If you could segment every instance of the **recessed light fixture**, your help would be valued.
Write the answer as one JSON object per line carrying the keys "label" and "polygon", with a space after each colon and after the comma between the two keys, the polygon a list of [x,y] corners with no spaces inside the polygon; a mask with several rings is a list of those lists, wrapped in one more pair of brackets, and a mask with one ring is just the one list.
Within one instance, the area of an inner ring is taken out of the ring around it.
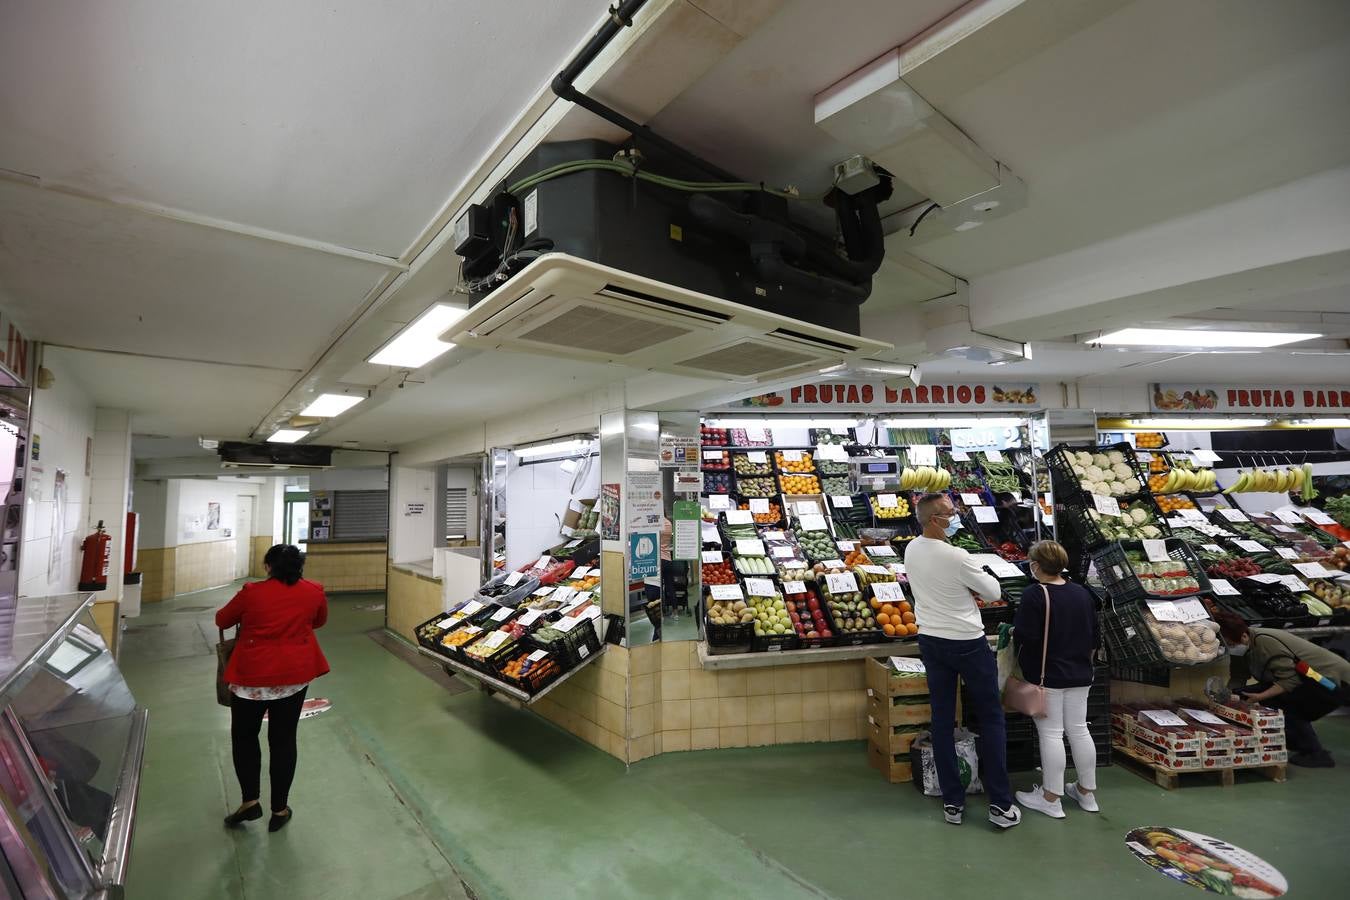
{"label": "recessed light fixture", "polygon": [[953,231],[962,232],[975,229],[984,223],[980,221],[968,220],[954,226]]}
{"label": "recessed light fixture", "polygon": [[1207,430],[1263,427],[1271,422],[1267,419],[1247,418],[1225,418],[1216,416],[1211,418],[1150,418],[1132,419],[1128,421],[1129,428],[1148,430]]}
{"label": "recessed light fixture", "polygon": [[1084,341],[1093,344],[1117,344],[1186,347],[1216,347],[1267,348],[1321,337],[1321,333],[1302,333],[1137,328],[1126,328]]}
{"label": "recessed light fixture", "polygon": [[1287,424],[1298,427],[1311,428],[1350,428],[1350,418],[1336,418],[1321,418],[1290,420]]}
{"label": "recessed light fixture", "polygon": [[363,401],[366,398],[357,395],[325,393],[317,397],[314,401],[301,411],[300,415],[327,418],[335,417]]}
{"label": "recessed light fixture", "polygon": [[706,423],[713,427],[724,428],[803,428],[856,427],[859,423],[858,418],[782,419],[771,417],[761,418],[712,418]]}
{"label": "recessed light fixture", "polygon": [[592,448],[594,441],[589,439],[569,439],[520,447],[513,450],[517,456],[523,458],[531,458],[543,456],[566,456],[579,454]]}
{"label": "recessed light fixture", "polygon": [[452,325],[466,314],[466,309],[439,302],[421,314],[367,360],[372,363],[410,369],[419,368],[453,348],[455,344],[441,340],[441,335]]}
{"label": "recessed light fixture", "polygon": [[298,441],[309,434],[309,431],[288,429],[281,429],[276,431],[266,439],[267,442],[284,443],[294,443]]}
{"label": "recessed light fixture", "polygon": [[916,417],[905,418],[890,418],[883,420],[882,424],[889,428],[899,428],[925,426],[932,428],[959,428],[970,429],[1016,427],[1024,424],[1025,419],[1008,417],[957,417],[953,418],[931,417]]}

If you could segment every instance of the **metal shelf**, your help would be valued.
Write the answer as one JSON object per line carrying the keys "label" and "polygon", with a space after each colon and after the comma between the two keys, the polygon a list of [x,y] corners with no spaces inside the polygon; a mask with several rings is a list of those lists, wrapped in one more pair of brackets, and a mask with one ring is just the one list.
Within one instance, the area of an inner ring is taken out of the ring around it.
{"label": "metal shelf", "polygon": [[440,664],[450,673],[466,676],[478,682],[486,688],[510,698],[526,706],[530,705],[545,696],[585,667],[601,657],[606,652],[608,645],[602,644],[601,649],[561,676],[538,692],[532,695],[515,686],[486,674],[465,664],[441,655],[420,646],[417,648],[418,652]]}

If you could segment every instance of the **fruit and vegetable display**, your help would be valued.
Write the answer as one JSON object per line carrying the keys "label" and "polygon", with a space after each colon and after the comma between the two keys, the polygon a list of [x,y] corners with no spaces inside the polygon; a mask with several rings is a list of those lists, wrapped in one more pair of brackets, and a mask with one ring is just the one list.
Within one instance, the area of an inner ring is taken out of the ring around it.
{"label": "fruit and vegetable display", "polygon": [[1324,511],[1335,520],[1338,525],[1345,527],[1350,527],[1350,494],[1327,498],[1324,504]]}
{"label": "fruit and vegetable display", "polygon": [[730,430],[730,438],[733,446],[744,447],[768,447],[774,444],[772,432],[768,429],[761,429],[755,434],[744,428],[736,428]]}
{"label": "fruit and vegetable display", "polygon": [[728,626],[742,624],[752,624],[756,619],[756,612],[743,600],[735,600],[733,601],[713,601],[707,610],[708,619],[714,624]]}
{"label": "fruit and vegetable display", "polygon": [[942,466],[950,473],[950,481],[948,487],[953,490],[962,491],[982,490],[985,486],[979,464],[973,460],[956,460],[952,458],[951,454],[944,451],[941,455]]}
{"label": "fruit and vegetable display", "polygon": [[1149,476],[1149,488],[1156,495],[1183,492],[1208,492],[1214,490],[1217,485],[1217,476],[1213,469],[1188,469],[1181,467],[1174,467],[1165,474],[1154,474]]}
{"label": "fruit and vegetable display", "polygon": [[749,603],[754,615],[753,625],[755,636],[791,634],[795,631],[784,600],[781,594],[776,593],[772,596],[750,596]]}
{"label": "fruit and vegetable display", "polygon": [[849,472],[849,464],[843,461],[817,458],[816,463],[817,471],[819,475],[840,476],[846,476]]}
{"label": "fruit and vegetable display", "polygon": [[1174,597],[1198,593],[1201,588],[1199,581],[1192,575],[1185,562],[1175,559],[1159,562],[1149,561],[1142,550],[1127,550],[1125,556],[1146,592],[1155,596]]}
{"label": "fruit and vegetable display", "polygon": [[1195,503],[1185,494],[1171,494],[1154,497],[1160,509],[1164,514],[1170,514],[1185,509],[1196,509]]}
{"label": "fruit and vegetable display", "polygon": [[946,469],[921,466],[913,470],[907,466],[902,469],[900,483],[901,490],[934,492],[949,489],[953,484],[952,474]]}
{"label": "fruit and vegetable display", "polygon": [[[1206,573],[1209,577],[1233,581],[1242,578],[1261,574],[1261,568],[1248,558],[1235,558],[1231,557],[1212,562],[1206,566]],[[1207,559],[1213,553],[1201,555]]]}
{"label": "fruit and vegetable display", "polygon": [[1278,583],[1264,583],[1248,580],[1242,585],[1242,599],[1265,616],[1278,619],[1295,619],[1308,615],[1308,610],[1285,585]]}
{"label": "fruit and vegetable display", "polygon": [[[907,518],[911,512],[909,503],[905,498],[894,495],[885,495],[871,494],[868,499],[874,516],[879,519],[900,519]],[[884,496],[886,503],[882,502]]]}
{"label": "fruit and vegetable display", "polygon": [[1296,598],[1302,603],[1310,614],[1316,616],[1333,616],[1335,609],[1312,593],[1302,593]]}
{"label": "fruit and vegetable display", "polygon": [[1239,470],[1235,482],[1222,492],[1228,494],[1252,492],[1264,492],[1285,493],[1302,492],[1306,481],[1311,488],[1311,463],[1302,468],[1292,467],[1281,469],[1255,469]]}
{"label": "fruit and vegetable display", "polygon": [[1346,608],[1350,610],[1350,584],[1337,584],[1327,580],[1321,579],[1311,581],[1309,586],[1312,594],[1326,605],[1334,609]]}
{"label": "fruit and vegetable display", "polygon": [[803,559],[795,557],[791,559],[774,559],[775,565],[779,579],[785,584],[794,581],[806,581],[812,579],[812,574],[809,563]]}
{"label": "fruit and vegetable display", "polygon": [[835,579],[826,578],[821,582],[823,594],[826,600],[831,618],[840,636],[858,636],[881,631],[875,616],[875,612],[864,598],[852,573],[845,573],[834,577],[843,583],[835,585],[840,590],[832,590],[830,582]]}
{"label": "fruit and vegetable display", "polygon": [[762,461],[753,461],[749,454],[743,453],[733,454],[732,461],[733,469],[738,476],[764,476],[771,475],[773,471],[772,466],[765,453]]}
{"label": "fruit and vegetable display", "polygon": [[440,640],[441,645],[447,648],[456,648],[467,644],[479,638],[483,633],[483,629],[473,625],[466,625],[462,627],[444,634]]}
{"label": "fruit and vegetable display", "polygon": [[985,482],[989,489],[996,493],[1004,492],[1013,493],[1019,492],[1022,488],[1021,480],[1015,467],[1009,462],[995,462],[986,460],[983,467]]}
{"label": "fruit and vegetable display", "polygon": [[547,651],[521,651],[504,665],[502,673],[510,680],[521,684],[531,691],[536,691],[545,686],[561,674],[562,670],[557,661]]}
{"label": "fruit and vegetable display", "polygon": [[782,508],[775,502],[768,502],[768,512],[758,512],[753,510],[749,502],[743,502],[737,507],[741,510],[751,512],[753,520],[756,524],[775,524],[782,521]]}
{"label": "fruit and vegetable display", "polygon": [[811,474],[815,472],[811,451],[784,451],[780,450],[775,452],[775,460],[779,472],[785,474]]}
{"label": "fruit and vegetable display", "polygon": [[812,428],[810,432],[811,442],[818,445],[848,445],[855,442],[848,429],[843,429],[844,433],[839,433],[831,429],[820,429]]}
{"label": "fruit and vegetable display", "polygon": [[737,492],[746,498],[766,499],[774,496],[779,492],[772,476],[752,476],[737,478]]}
{"label": "fruit and vegetable display", "polygon": [[1164,658],[1177,665],[1196,665],[1212,661],[1224,653],[1224,648],[1218,639],[1218,624],[1207,619],[1192,623],[1160,622],[1148,612],[1144,612],[1144,621],[1149,631],[1157,642]]}
{"label": "fruit and vegetable display", "polygon": [[993,547],[994,551],[1005,560],[1012,562],[1022,561],[1027,558],[1026,552],[1014,542],[1009,541],[1005,541]]}
{"label": "fruit and vegetable display", "polygon": [[839,558],[839,552],[831,535],[825,531],[807,531],[802,528],[800,521],[794,521],[792,527],[793,534],[797,544],[809,562],[814,563]]}
{"label": "fruit and vegetable display", "polygon": [[1268,548],[1272,548],[1279,545],[1280,541],[1260,526],[1249,521],[1231,522],[1217,514],[1212,518],[1215,524],[1238,535],[1238,539],[1254,541]]}
{"label": "fruit and vegetable display", "polygon": [[481,639],[466,646],[464,652],[466,657],[481,662],[486,662],[499,658],[504,658],[516,647],[516,640],[507,632],[495,631],[486,635]]}
{"label": "fruit and vegetable display", "polygon": [[723,447],[731,445],[731,438],[730,433],[727,429],[705,426],[701,426],[701,444],[705,447]]}
{"label": "fruit and vegetable display", "polygon": [[704,491],[707,493],[717,493],[723,494],[731,492],[731,478],[729,473],[708,472],[704,474]]}
{"label": "fruit and vegetable display", "polygon": [[820,481],[816,475],[800,475],[780,474],[781,489],[784,494],[800,495],[807,494],[821,494]]}
{"label": "fruit and vegetable display", "polygon": [[840,496],[849,495],[851,491],[850,483],[848,478],[835,476],[836,477],[825,477],[821,479],[821,492],[828,496]]}
{"label": "fruit and vegetable display", "polygon": [[769,576],[774,574],[775,570],[774,564],[768,557],[760,556],[738,556],[733,559],[735,571],[741,575],[750,576]]}
{"label": "fruit and vegetable display", "polygon": [[1145,449],[1160,449],[1165,445],[1166,441],[1165,436],[1159,432],[1137,432],[1135,435],[1135,444],[1138,448]]}
{"label": "fruit and vegetable display", "polygon": [[1119,505],[1123,516],[1115,517],[1098,513],[1095,508],[1086,509],[1086,513],[1107,540],[1138,540],[1163,538],[1165,534],[1152,510],[1143,501],[1132,503],[1123,503]]}
{"label": "fruit and vegetable display", "polygon": [[718,554],[722,559],[718,562],[710,562],[706,561],[701,564],[701,577],[703,585],[727,585],[736,583],[736,572],[731,562],[726,559],[725,554]]}
{"label": "fruit and vegetable display", "polygon": [[701,467],[704,472],[727,471],[732,468],[732,463],[728,453],[725,451],[712,451],[704,450],[703,453]]}
{"label": "fruit and vegetable display", "polygon": [[1078,486],[1084,491],[1091,494],[1121,497],[1137,494],[1144,488],[1123,450],[1111,450],[1105,453],[1097,452],[1077,451],[1073,453],[1074,459],[1072,466],[1073,474],[1079,478]]}
{"label": "fruit and vegetable display", "polygon": [[952,545],[973,553],[980,553],[985,551],[981,541],[968,532],[963,529],[948,539]]}
{"label": "fruit and vegetable display", "polygon": [[887,636],[904,637],[917,635],[919,631],[911,605],[908,601],[901,601],[895,604],[878,602],[875,598],[870,602],[875,610],[877,622]]}
{"label": "fruit and vegetable display", "polygon": [[813,641],[820,645],[834,637],[825,608],[815,590],[803,585],[804,591],[793,593],[785,593],[784,600],[792,627],[798,638],[804,641]]}

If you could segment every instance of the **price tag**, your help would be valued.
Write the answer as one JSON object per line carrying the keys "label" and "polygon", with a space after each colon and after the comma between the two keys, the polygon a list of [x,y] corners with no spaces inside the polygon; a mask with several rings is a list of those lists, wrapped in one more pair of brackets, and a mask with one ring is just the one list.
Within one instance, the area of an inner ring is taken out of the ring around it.
{"label": "price tag", "polygon": [[1295,575],[1285,575],[1281,577],[1280,582],[1291,591],[1295,593],[1302,593],[1311,591],[1309,586]]}
{"label": "price tag", "polygon": [[892,573],[898,576],[906,576],[906,569],[904,565],[900,563],[890,563],[886,566]]}
{"label": "price tag", "polygon": [[858,545],[853,541],[837,541],[836,546],[839,551],[846,554],[854,551]]}
{"label": "price tag", "polygon": [[753,524],[753,515],[750,510],[729,509],[724,512],[724,516],[725,520],[728,525],[746,525]]}
{"label": "price tag", "polygon": [[843,561],[838,559],[827,560],[822,561],[821,565],[827,569],[833,568],[837,568],[841,569],[845,568]]}
{"label": "price tag", "polygon": [[756,443],[763,443],[768,441],[768,430],[762,427],[757,427],[753,428],[745,428],[747,442]]}
{"label": "price tag", "polygon": [[959,495],[964,503],[968,506],[977,506],[983,504],[983,498],[977,493],[972,493],[964,492]]}
{"label": "price tag", "polygon": [[[1184,452],[1172,452],[1171,455],[1174,466],[1180,467],[1189,464],[1194,465],[1197,461],[1192,454]],[[1155,454],[1148,454],[1151,459]]]}
{"label": "price tag", "polygon": [[816,515],[821,515],[822,511],[819,505],[814,501],[797,501],[794,506],[796,512],[799,516]]}
{"label": "price tag", "polygon": [[888,570],[881,566],[873,565],[862,565],[857,567],[859,570],[869,574],[880,575],[884,576],[889,574]]}
{"label": "price tag", "polygon": [[1198,521],[1205,521],[1204,513],[1198,509],[1191,508],[1189,509],[1181,509],[1176,511],[1177,515],[1184,519]]}
{"label": "price tag", "polygon": [[997,450],[986,450],[982,452],[987,461],[993,463],[1003,463],[1005,459],[1002,453]]}
{"label": "price tag", "polygon": [[1248,521],[1247,517],[1241,510],[1234,508],[1222,508],[1215,510],[1218,514],[1230,522],[1238,523]]}
{"label": "price tag", "polygon": [[787,581],[783,583],[784,593],[789,595],[798,594],[805,594],[807,591],[805,582],[801,581]]}
{"label": "price tag", "polygon": [[568,587],[560,587],[553,593],[553,599],[560,604],[565,604],[577,597],[577,593],[575,589]]}
{"label": "price tag", "polygon": [[1165,520],[1169,526],[1175,529],[1182,529],[1191,527],[1191,523],[1184,519],[1173,517]]}
{"label": "price tag", "polygon": [[796,552],[794,548],[790,546],[775,546],[772,550],[772,556],[777,559],[792,559],[796,557]]}
{"label": "price tag", "polygon": [[710,586],[710,593],[713,599],[717,601],[727,601],[740,600],[744,598],[741,588],[738,584],[731,584],[729,585],[714,585]]}
{"label": "price tag", "polygon": [[497,611],[493,613],[490,619],[495,622],[503,622],[510,617],[514,610],[509,607],[500,607]]}
{"label": "price tag", "polygon": [[1226,579],[1209,579],[1214,593],[1219,596],[1239,596],[1241,592]]}
{"label": "price tag", "polygon": [[702,457],[705,462],[712,461],[722,461],[725,457],[725,451],[717,450],[703,450]]}
{"label": "price tag", "polygon": [[565,633],[569,632],[580,623],[582,619],[570,616],[563,616],[552,626],[556,629]]}
{"label": "price tag", "polygon": [[527,660],[531,662],[540,662],[548,656],[548,651],[544,650],[536,650],[527,657]]}
{"label": "price tag", "polygon": [[1220,455],[1212,450],[1208,449],[1197,449],[1190,452],[1196,461],[1203,463],[1213,463],[1221,461]]}
{"label": "price tag", "polygon": [[1225,552],[1221,546],[1212,543],[1202,544],[1202,549],[1207,552],[1221,554]]}
{"label": "price tag", "polygon": [[902,588],[900,584],[893,582],[879,582],[872,585],[873,596],[878,600],[884,602],[898,602],[906,600]]}
{"label": "price tag", "polygon": [[524,612],[517,621],[523,626],[527,627],[539,619],[544,613],[544,611],[535,609]]}
{"label": "price tag", "polygon": [[898,500],[897,495],[890,493],[877,495],[878,507],[884,509],[892,509],[898,507]]}
{"label": "price tag", "polygon": [[714,511],[728,510],[732,508],[731,498],[725,494],[713,494],[708,496],[708,504],[710,509]]}
{"label": "price tag", "polygon": [[590,654],[590,648],[584,644],[577,647],[577,653],[580,659],[586,659]]}
{"label": "price tag", "polygon": [[1266,584],[1278,583],[1283,577],[1277,574],[1263,573],[1250,576],[1246,576],[1247,580],[1255,581]]}
{"label": "price tag", "polygon": [[721,538],[716,526],[710,523],[703,523],[701,527],[701,533],[702,541],[706,543],[721,544]]}
{"label": "price tag", "polygon": [[484,605],[476,601],[469,601],[462,606],[459,611],[463,617],[469,617],[484,609]]}
{"label": "price tag", "polygon": [[1209,619],[1209,614],[1203,603],[1195,599],[1189,599],[1174,602],[1181,623],[1189,623]]}
{"label": "price tag", "polygon": [[1119,517],[1122,515],[1118,502],[1114,497],[1110,497],[1094,494],[1092,496],[1095,509],[1101,514]]}
{"label": "price tag", "polygon": [[482,633],[483,629],[477,626],[469,625],[462,628],[462,633],[469,635],[474,635]]}
{"label": "price tag", "polygon": [[852,572],[843,572],[845,573],[829,574],[826,575],[826,583],[829,590],[832,594],[837,594],[855,592],[859,590],[855,577]]}
{"label": "price tag", "polygon": [[1288,534],[1300,534],[1297,530],[1286,525],[1271,525],[1271,529],[1278,532]]}
{"label": "price tag", "polygon": [[801,462],[803,459],[803,452],[799,450],[785,450],[780,451],[781,459],[785,462]]}
{"label": "price tag", "polygon": [[768,514],[770,510],[769,500],[761,498],[753,498],[749,500],[749,511],[753,514]]}
{"label": "price tag", "polygon": [[1281,557],[1287,560],[1296,560],[1300,558],[1300,554],[1291,548],[1285,547],[1276,548],[1276,553]]}
{"label": "price tag", "polygon": [[852,508],[854,505],[852,497],[848,495],[836,495],[831,497],[831,503],[836,509],[847,508]]}
{"label": "price tag", "polygon": [[907,452],[908,462],[914,466],[937,466],[937,448],[932,445],[910,445]]}
{"label": "price tag", "polygon": [[1319,525],[1328,525],[1335,524],[1334,518],[1319,510],[1307,510],[1304,514],[1311,523]]}
{"label": "price tag", "polygon": [[897,555],[895,549],[888,545],[876,545],[874,546],[866,546],[865,550],[870,557],[875,558],[893,557]]}
{"label": "price tag", "polygon": [[953,448],[950,455],[952,460],[962,462],[969,461],[969,456],[966,451]]}
{"label": "price tag", "polygon": [[766,451],[751,451],[747,453],[747,461],[753,464],[767,464],[768,460]]}
{"label": "price tag", "polygon": [[1169,562],[1172,560],[1168,554],[1165,540],[1147,539],[1142,542],[1146,557],[1151,562]]}
{"label": "price tag", "polygon": [[736,554],[743,557],[750,556],[757,557],[761,557],[766,555],[765,547],[763,541],[757,538],[755,539],[737,539],[735,542]]}
{"label": "price tag", "polygon": [[978,506],[973,509],[975,520],[980,523],[997,523],[999,520],[997,510],[991,507],[982,506]]}
{"label": "price tag", "polygon": [[510,639],[509,633],[497,631],[490,634],[481,640],[481,646],[490,650],[494,650],[500,647]]}
{"label": "price tag", "polygon": [[534,568],[540,570],[547,570],[553,563],[552,558],[547,555],[543,555],[538,559],[534,565]]}
{"label": "price tag", "polygon": [[[582,591],[577,593],[573,601],[573,605],[576,606],[582,605],[594,599],[594,592],[590,591]],[[586,614],[590,615],[591,609],[588,609]]]}
{"label": "price tag", "polygon": [[514,586],[520,583],[524,576],[524,573],[516,571],[518,572],[513,572],[506,576],[504,583],[509,586]]}
{"label": "price tag", "polygon": [[1333,577],[1339,573],[1328,570],[1319,562],[1306,562],[1304,563],[1296,563],[1292,566],[1295,570],[1306,577],[1313,578],[1320,578]]}
{"label": "price tag", "polygon": [[827,526],[824,517],[818,514],[808,514],[800,516],[800,523],[802,530],[806,532],[823,531],[827,531]]}
{"label": "price tag", "polygon": [[767,530],[761,533],[762,540],[773,542],[774,541],[785,541],[787,538],[784,532],[779,530]]}
{"label": "price tag", "polygon": [[1151,720],[1156,724],[1160,726],[1185,726],[1186,722],[1174,713],[1167,710],[1145,710],[1141,714]]}
{"label": "price tag", "polygon": [[893,657],[888,658],[891,665],[897,672],[925,673],[926,671],[924,664],[921,659],[908,657]]}
{"label": "price tag", "polygon": [[1211,725],[1228,726],[1226,722],[1208,711],[1184,707],[1180,709],[1188,716],[1199,723]]}
{"label": "price tag", "polygon": [[1345,540],[1341,542],[1343,547],[1344,546],[1350,549],[1350,540]]}
{"label": "price tag", "polygon": [[1287,509],[1275,510],[1275,516],[1282,521],[1289,524],[1302,524],[1302,518],[1298,512]]}
{"label": "price tag", "polygon": [[554,593],[557,588],[554,586],[542,586],[534,591],[534,592],[531,596],[545,597]]}
{"label": "price tag", "polygon": [[776,594],[772,580],[767,578],[747,578],[745,582],[747,594],[752,597],[774,597]]}
{"label": "price tag", "polygon": [[574,549],[582,543],[581,539],[577,539],[569,542],[564,545],[564,549]]}
{"label": "price tag", "polygon": [[1158,622],[1181,622],[1181,616],[1176,604],[1168,600],[1148,600],[1147,604],[1152,615]]}
{"label": "price tag", "polygon": [[590,567],[580,567],[572,572],[569,578],[573,580],[580,580],[586,578],[592,570]]}
{"label": "price tag", "polygon": [[816,455],[817,459],[832,460],[842,462],[846,462],[848,458],[844,445],[840,444],[819,444],[816,449]]}
{"label": "price tag", "polygon": [[1267,552],[1266,548],[1260,543],[1250,540],[1235,540],[1233,545],[1244,551],[1251,553],[1262,553]]}

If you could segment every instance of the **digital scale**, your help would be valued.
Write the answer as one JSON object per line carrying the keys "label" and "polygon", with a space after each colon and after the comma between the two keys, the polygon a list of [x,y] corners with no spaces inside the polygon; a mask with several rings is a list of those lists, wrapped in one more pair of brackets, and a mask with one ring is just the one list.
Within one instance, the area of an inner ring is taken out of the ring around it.
{"label": "digital scale", "polygon": [[898,456],[863,456],[849,458],[851,475],[858,490],[869,491],[896,491],[900,490],[901,466]]}

